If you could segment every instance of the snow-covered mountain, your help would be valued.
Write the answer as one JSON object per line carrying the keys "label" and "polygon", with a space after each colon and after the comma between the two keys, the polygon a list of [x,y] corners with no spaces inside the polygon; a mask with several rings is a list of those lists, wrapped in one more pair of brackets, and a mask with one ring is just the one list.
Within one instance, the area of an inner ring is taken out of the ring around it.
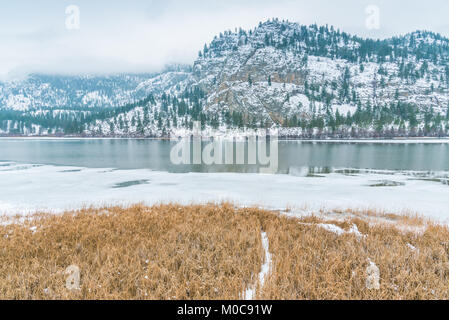
{"label": "snow-covered mountain", "polygon": [[184,134],[190,130],[194,120],[201,120],[205,128],[233,129],[281,127],[283,135],[308,137],[391,136],[420,135],[439,136],[448,134],[449,108],[449,40],[437,34],[421,31],[385,40],[362,39],[327,26],[303,26],[296,23],[272,19],[249,31],[239,30],[225,32],[215,37],[211,43],[204,46],[192,67],[177,67],[155,75],[125,75],[105,77],[80,77],[32,76],[21,82],[0,83],[0,131],[11,134],[60,134],[126,136],[155,136]]}
{"label": "snow-covered mountain", "polygon": [[0,83],[0,105],[2,109],[10,110],[25,111],[43,109],[51,109],[84,107],[88,108],[97,107],[110,107],[126,103],[139,97],[144,98],[148,94],[142,90],[136,90],[136,87],[149,76],[141,75],[129,76],[131,75],[122,75],[104,77],[84,76],[51,76],[38,74],[28,76],[24,79],[4,82]]}

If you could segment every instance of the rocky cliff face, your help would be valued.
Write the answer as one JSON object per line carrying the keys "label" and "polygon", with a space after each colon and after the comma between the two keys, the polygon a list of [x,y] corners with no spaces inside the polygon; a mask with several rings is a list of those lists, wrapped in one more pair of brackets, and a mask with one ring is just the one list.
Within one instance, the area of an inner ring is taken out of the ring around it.
{"label": "rocky cliff face", "polygon": [[305,27],[294,23],[275,21],[260,24],[258,28],[250,31],[227,32],[216,38],[201,54],[200,58],[195,62],[193,72],[195,79],[208,96],[207,107],[214,111],[225,108],[251,114],[268,115],[276,122],[280,118],[325,112],[330,109],[335,113],[337,109],[342,114],[354,112],[359,105],[381,106],[399,102],[416,104],[420,109],[431,107],[437,112],[445,113],[448,105],[448,40],[434,34],[422,32],[416,32],[400,38],[388,39],[384,41],[369,41],[350,36],[330,28],[313,26]]}

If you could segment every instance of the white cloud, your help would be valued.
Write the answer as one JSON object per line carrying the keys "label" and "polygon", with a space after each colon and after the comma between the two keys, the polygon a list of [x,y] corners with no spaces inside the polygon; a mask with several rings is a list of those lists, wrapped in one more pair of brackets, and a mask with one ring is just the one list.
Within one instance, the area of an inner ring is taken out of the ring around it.
{"label": "white cloud", "polygon": [[[306,24],[314,23],[334,25],[343,30],[363,36],[382,37],[408,32],[418,29],[430,29],[436,31],[449,32],[442,6],[448,8],[447,1],[438,0],[418,1],[409,1],[406,7],[397,1],[384,1],[380,0],[366,1],[353,0],[331,1],[318,0],[314,2],[302,0],[269,0],[224,1],[178,0],[154,1],[131,0],[120,4],[102,1],[93,1],[78,0],[81,14],[81,29],[72,31],[65,29],[65,6],[72,3],[62,3],[58,0],[43,0],[43,7],[30,6],[28,10],[34,10],[34,15],[19,10],[12,4],[6,5],[0,15],[0,24],[2,47],[0,51],[0,73],[34,71],[60,73],[87,73],[140,72],[156,71],[168,63],[192,63],[205,43],[211,41],[216,34],[235,27],[252,28],[262,21],[272,17],[277,17]],[[369,4],[375,4],[380,6],[381,29],[372,31],[365,29],[365,7]]]}

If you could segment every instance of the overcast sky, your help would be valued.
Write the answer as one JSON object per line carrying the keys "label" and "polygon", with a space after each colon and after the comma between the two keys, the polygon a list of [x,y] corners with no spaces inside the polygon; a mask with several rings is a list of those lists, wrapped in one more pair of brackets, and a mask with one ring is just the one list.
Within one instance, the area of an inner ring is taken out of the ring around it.
{"label": "overcast sky", "polygon": [[[342,30],[365,37],[382,38],[406,33],[420,29],[431,30],[449,37],[449,1],[445,0],[249,0],[129,0],[125,1],[97,0],[17,0],[13,1],[2,1],[0,9],[0,76],[20,74],[24,72],[79,73],[147,72],[156,71],[169,63],[192,63],[205,43],[211,41],[216,34],[236,27],[253,28],[261,21],[275,17],[305,24],[313,23],[334,25]],[[369,4],[379,7],[380,30],[369,30],[366,26],[366,8]],[[68,30],[66,26],[66,7],[75,4],[80,10],[79,30]]]}

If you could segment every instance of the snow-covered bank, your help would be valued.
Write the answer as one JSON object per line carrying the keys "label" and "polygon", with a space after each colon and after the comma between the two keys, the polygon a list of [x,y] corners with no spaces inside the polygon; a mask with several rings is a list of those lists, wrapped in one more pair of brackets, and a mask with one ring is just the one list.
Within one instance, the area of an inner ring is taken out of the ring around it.
{"label": "snow-covered bank", "polygon": [[[198,173],[178,174],[145,170],[122,170],[30,165],[11,163],[2,163],[0,170],[0,215],[24,214],[40,211],[50,211],[57,212],[68,209],[74,209],[84,206],[125,205],[140,202],[150,205],[161,203],[175,202],[185,204],[224,201],[230,201],[243,206],[260,206],[270,209],[280,209],[289,208],[300,211],[311,211],[323,209],[350,208],[359,209],[374,208],[395,213],[415,212],[440,221],[449,222],[449,186],[438,182],[404,174],[365,173],[353,174],[333,173],[310,177],[286,175],[241,174],[237,173]],[[386,181],[395,183],[382,183]]]}
{"label": "snow-covered bank", "polygon": [[[340,143],[366,143],[387,144],[449,144],[449,138],[439,138],[441,139],[433,138],[410,138],[408,139],[333,139],[311,140],[299,140],[297,141],[314,142]],[[293,140],[288,140],[291,141]]]}
{"label": "snow-covered bank", "polygon": [[[363,143],[386,144],[449,144],[449,138],[415,138],[381,139],[298,139],[279,136],[277,140],[282,141],[312,143]],[[173,135],[171,139],[165,138],[144,137],[140,138],[126,137],[87,137],[65,136],[60,137],[38,136],[24,136],[10,137],[0,136],[0,140],[16,140],[49,141],[64,141],[62,140],[73,141],[102,140],[166,140],[177,141],[181,137],[191,136],[194,133],[191,131],[184,130],[178,132],[178,135]],[[226,141],[235,140],[240,141],[253,136],[262,136],[262,131],[240,131],[236,130],[214,136]],[[214,135],[207,131],[203,136],[203,140],[209,140]]]}

